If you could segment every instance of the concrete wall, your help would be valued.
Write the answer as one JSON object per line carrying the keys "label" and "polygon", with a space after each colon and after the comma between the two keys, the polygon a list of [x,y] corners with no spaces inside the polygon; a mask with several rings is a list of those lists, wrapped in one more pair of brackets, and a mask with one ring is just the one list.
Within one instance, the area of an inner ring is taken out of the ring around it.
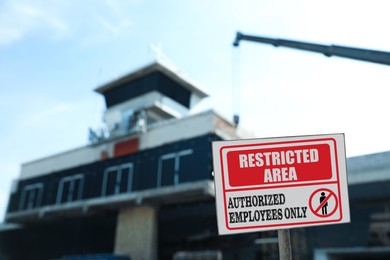
{"label": "concrete wall", "polygon": [[155,147],[176,141],[203,135],[209,133],[216,133],[224,136],[223,138],[235,138],[235,128],[211,110],[179,119],[168,120],[149,126],[147,132],[142,134],[136,134],[128,135],[118,138],[110,139],[101,143],[87,146],[23,164],[20,176],[20,179],[24,179],[38,176],[54,172],[101,160],[107,158],[102,158],[102,153],[106,154],[109,158],[113,158],[115,144],[135,138],[139,138],[139,151],[146,149]]}
{"label": "concrete wall", "polygon": [[132,258],[130,259],[149,260],[157,259],[157,209],[147,206],[142,206],[140,207],[123,209],[119,212],[116,231],[115,247],[114,251],[118,254],[124,254],[128,255]]}

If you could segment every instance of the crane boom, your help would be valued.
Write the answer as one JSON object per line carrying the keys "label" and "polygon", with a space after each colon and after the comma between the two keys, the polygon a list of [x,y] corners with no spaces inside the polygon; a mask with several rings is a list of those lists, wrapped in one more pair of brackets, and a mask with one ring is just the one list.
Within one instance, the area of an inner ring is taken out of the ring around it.
{"label": "crane boom", "polygon": [[262,43],[266,44],[270,44],[276,47],[280,46],[314,52],[321,53],[328,57],[336,56],[358,60],[381,64],[386,65],[390,65],[390,52],[388,52],[373,50],[342,46],[332,45],[325,45],[302,42],[283,39],[268,38],[264,37],[242,34],[244,33],[237,32],[236,38],[234,42],[233,41],[233,46],[238,47],[241,40],[244,40]]}

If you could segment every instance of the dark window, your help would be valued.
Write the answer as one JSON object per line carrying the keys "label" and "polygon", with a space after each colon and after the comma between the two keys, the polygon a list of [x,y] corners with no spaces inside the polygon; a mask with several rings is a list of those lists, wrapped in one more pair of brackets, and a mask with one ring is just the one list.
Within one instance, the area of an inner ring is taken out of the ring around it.
{"label": "dark window", "polygon": [[102,196],[112,195],[126,192],[130,192],[132,190],[133,170],[133,163],[127,163],[107,168],[104,172],[103,178],[102,191]]}
{"label": "dark window", "polygon": [[161,173],[162,173],[160,177],[161,179],[161,186],[165,186],[172,185],[175,183],[175,157],[167,158],[161,158],[159,162],[161,166]]}
{"label": "dark window", "polygon": [[35,183],[37,184],[32,184],[24,186],[22,191],[21,196],[19,203],[19,209],[21,210],[28,209],[32,209],[40,206],[41,205],[43,189],[43,183]]}
{"label": "dark window", "polygon": [[171,98],[184,106],[189,107],[190,103],[191,92],[180,84],[170,78],[161,72],[153,72],[149,74],[137,79],[124,83],[109,90],[104,93],[107,108],[126,101],[152,91],[157,91]]}
{"label": "dark window", "polygon": [[83,194],[84,182],[84,178],[83,174],[75,174],[77,175],[67,176],[60,179],[56,202],[58,204],[70,202],[79,200],[82,198]]}
{"label": "dark window", "polygon": [[158,167],[157,186],[177,185],[180,181],[180,161],[182,157],[188,156],[193,153],[193,149],[183,150],[178,152],[166,154],[161,156],[158,162]]}

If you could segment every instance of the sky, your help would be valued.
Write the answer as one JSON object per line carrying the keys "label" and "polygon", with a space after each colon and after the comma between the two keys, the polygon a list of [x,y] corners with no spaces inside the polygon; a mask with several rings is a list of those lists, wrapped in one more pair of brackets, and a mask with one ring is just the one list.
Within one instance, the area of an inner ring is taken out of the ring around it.
{"label": "sky", "polygon": [[213,109],[229,120],[235,112],[240,114],[240,126],[259,138],[266,137],[345,133],[347,157],[390,150],[390,125],[387,114],[390,109],[388,89],[390,82],[390,66],[334,57],[328,58],[320,54],[242,41],[238,49],[231,46],[237,32],[269,37],[390,51],[390,37],[388,33],[390,1],[384,0],[363,1],[353,0],[319,2],[307,0],[284,1],[276,0],[213,0],[166,0],[162,1],[142,0],[117,1],[113,0],[58,0],[46,1],[2,0],[0,4],[0,136],[0,219],[4,214],[12,181],[18,177],[22,163],[86,145],[88,140],[88,127],[97,128],[103,126],[102,115],[105,109],[103,97],[92,91],[99,86],[152,62],[156,57],[149,45],[157,46],[184,74],[204,87],[211,94],[194,111]]}

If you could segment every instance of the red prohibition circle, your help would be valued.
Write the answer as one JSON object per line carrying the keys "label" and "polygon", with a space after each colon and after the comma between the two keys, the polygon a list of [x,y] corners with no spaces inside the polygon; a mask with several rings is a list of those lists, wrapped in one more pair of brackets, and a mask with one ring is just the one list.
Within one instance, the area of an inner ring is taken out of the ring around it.
{"label": "red prohibition circle", "polygon": [[[321,188],[316,190],[311,194],[311,195],[309,199],[309,207],[313,214],[319,217],[324,218],[329,217],[335,213],[338,207],[338,202],[336,194],[331,190],[326,188]],[[334,195],[335,201],[335,206],[333,210],[329,213],[324,215],[316,213],[320,210],[321,207],[319,206],[318,205],[317,209],[314,209],[312,204],[313,198],[313,197],[321,191],[324,191],[329,193],[326,199],[323,203],[324,203],[330,199],[330,197],[333,197]]]}

